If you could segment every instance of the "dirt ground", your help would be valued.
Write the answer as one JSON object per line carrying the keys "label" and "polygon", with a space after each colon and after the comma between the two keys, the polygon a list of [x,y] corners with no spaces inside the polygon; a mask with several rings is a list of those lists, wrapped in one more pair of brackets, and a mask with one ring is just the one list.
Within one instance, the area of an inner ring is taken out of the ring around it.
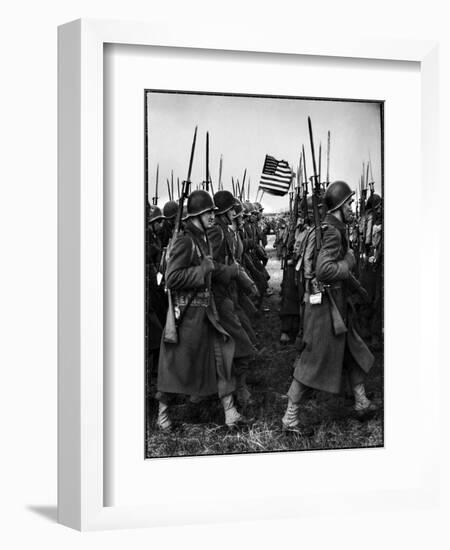
{"label": "dirt ground", "polygon": [[147,410],[147,457],[157,457],[266,452],[275,451],[379,447],[383,445],[383,353],[375,352],[376,362],[369,374],[366,385],[367,395],[378,405],[378,410],[368,418],[359,419],[352,411],[353,399],[349,394],[333,395],[322,392],[314,392],[311,399],[302,406],[300,417],[304,428],[302,434],[286,434],[281,429],[281,419],[287,404],[286,394],[292,377],[293,365],[297,353],[293,345],[283,345],[279,344],[280,328],[279,309],[280,297],[279,293],[282,273],[272,245],[273,239],[271,235],[267,249],[269,256],[267,268],[271,276],[269,283],[273,293],[264,299],[263,311],[255,323],[258,341],[258,353],[251,365],[248,379],[254,403],[243,412],[255,421],[241,431],[229,431],[223,424],[223,413],[219,400],[213,397],[198,404],[191,404],[187,398],[178,397],[171,411],[171,416],[177,426],[171,434],[160,433],[155,427],[157,403],[151,396],[155,389],[151,387]]}

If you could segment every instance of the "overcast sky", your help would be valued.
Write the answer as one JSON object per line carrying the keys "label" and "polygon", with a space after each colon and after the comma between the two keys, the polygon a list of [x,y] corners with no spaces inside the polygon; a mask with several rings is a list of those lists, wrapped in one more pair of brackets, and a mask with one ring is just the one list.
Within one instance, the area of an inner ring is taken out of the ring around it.
{"label": "overcast sky", "polygon": [[[307,176],[312,175],[312,166],[307,117],[312,119],[317,163],[320,142],[322,145],[322,181],[326,180],[326,161],[327,131],[331,131],[330,166],[330,180],[343,179],[355,190],[362,172],[362,163],[368,161],[370,155],[376,192],[381,192],[381,137],[380,104],[367,102],[293,99],[149,92],[147,96],[148,117],[149,177],[149,198],[154,195],[156,176],[156,167],[159,162],[159,206],[168,200],[167,181],[173,169],[175,185],[178,177],[181,181],[187,177],[190,152],[195,126],[198,126],[197,142],[191,179],[193,187],[205,179],[205,164],[206,132],[209,131],[210,158],[210,174],[216,191],[218,181],[220,155],[223,155],[222,181],[225,189],[231,190],[231,176],[242,181],[245,168],[251,183],[251,200],[254,201],[266,153],[287,161],[296,172],[301,148],[304,143],[307,160]],[[288,207],[288,197],[276,197],[265,193],[261,201],[267,213]]]}

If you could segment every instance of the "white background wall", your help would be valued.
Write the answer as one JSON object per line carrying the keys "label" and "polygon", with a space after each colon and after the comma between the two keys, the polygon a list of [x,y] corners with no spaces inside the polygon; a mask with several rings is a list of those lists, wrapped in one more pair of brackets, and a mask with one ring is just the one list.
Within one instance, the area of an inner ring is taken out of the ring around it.
{"label": "white background wall", "polygon": [[[81,17],[92,17],[135,20],[156,18],[170,22],[175,17],[195,26],[193,32],[200,33],[202,19],[230,24],[230,34],[249,32],[253,26],[265,26],[269,32],[301,33],[304,27],[313,27],[322,35],[334,34],[439,39],[441,43],[441,178],[448,177],[445,162],[449,149],[450,47],[449,22],[444,1],[431,0],[427,2],[382,0],[376,2],[323,0],[316,2],[227,0],[227,2],[178,1],[68,0],[64,2],[17,0],[3,5],[0,41],[2,82],[0,86],[0,233],[1,237],[0,332],[1,374],[0,397],[0,526],[0,546],[5,549],[34,547],[59,548],[137,548],[144,545],[165,548],[240,548],[309,547],[369,548],[390,547],[439,549],[449,546],[449,536],[445,521],[450,512],[400,512],[394,517],[369,517],[362,514],[349,518],[321,518],[251,524],[81,534],[56,525],[56,150],[56,25]],[[446,195],[437,207],[437,219],[445,218]],[[443,250],[442,281],[448,280],[448,261]],[[448,393],[449,377],[443,370],[442,397]],[[449,503],[449,475],[444,472],[445,491],[444,500]],[[427,434],[418,434],[412,446],[427,443]],[[449,429],[443,436],[443,450],[448,454]],[[449,408],[445,399],[442,410],[448,417]],[[442,284],[443,301],[449,294]],[[421,219],[417,213],[412,213],[411,220]]]}

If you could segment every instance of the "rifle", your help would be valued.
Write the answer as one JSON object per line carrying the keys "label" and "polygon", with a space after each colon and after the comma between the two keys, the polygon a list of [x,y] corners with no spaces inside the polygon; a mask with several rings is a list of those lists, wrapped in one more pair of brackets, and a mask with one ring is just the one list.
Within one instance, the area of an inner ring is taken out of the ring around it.
{"label": "rifle", "polygon": [[245,183],[247,168],[246,170],[245,168],[244,173],[242,184],[240,188],[240,201],[245,200]]}
{"label": "rifle", "polygon": [[374,194],[374,182],[372,170],[372,166],[370,156],[370,151],[369,153],[369,157],[370,175],[370,179],[369,183],[370,191],[371,195]]}
{"label": "rifle", "polygon": [[[366,230],[366,205],[367,189],[364,184],[364,171],[361,177],[361,186],[360,209],[360,234],[359,253],[362,258],[365,252]],[[364,169],[364,163],[363,165],[363,171]]]}
{"label": "rifle", "polygon": [[218,189],[221,190],[223,189],[222,178],[222,168],[223,158],[221,154],[220,158],[219,169],[219,176],[218,185]]}
{"label": "rifle", "polygon": [[158,202],[158,188],[159,170],[159,164],[157,164],[156,179],[155,191],[155,195],[152,200],[153,205],[155,205],[156,206]]}
{"label": "rifle", "polygon": [[206,137],[206,164],[205,177],[206,191],[209,192],[209,133],[207,130]]}
{"label": "rifle", "polygon": [[321,184],[321,159],[322,145],[320,142],[319,147],[319,156],[318,163],[319,167],[318,172],[318,179],[320,186]]}
{"label": "rifle", "polygon": [[326,186],[328,187],[330,183],[329,176],[330,155],[330,131],[328,131],[327,142],[327,173]]}
{"label": "rifle", "polygon": [[[191,182],[191,176],[197,133],[197,127],[196,125],[192,144],[187,179],[182,182],[182,191],[179,203],[173,235],[168,246],[167,253],[167,259],[169,259],[171,249],[178,236],[180,229],[184,203],[189,194]],[[178,344],[177,319],[173,303],[172,294],[171,290],[167,288],[168,302],[168,308],[164,333],[164,342],[174,344]]]}
{"label": "rifle", "polygon": [[[311,121],[310,117],[308,117],[309,134],[310,138],[313,164],[314,180],[315,183],[312,196],[313,200],[313,210],[315,229],[315,265],[317,261],[318,254],[322,245],[322,238],[320,220],[320,215],[318,205],[320,189],[320,181],[318,181],[315,158],[313,137]],[[336,304],[330,288],[323,284],[324,289],[329,301],[329,305],[331,320],[334,333],[337,336],[343,334],[347,331],[344,321]]]}
{"label": "rifle", "polygon": [[302,199],[303,203],[304,215],[305,224],[309,225],[310,222],[307,202],[308,190],[308,182],[306,170],[306,166],[305,153],[304,147],[302,144],[302,153],[300,159],[300,182],[302,189]]}
{"label": "rifle", "polygon": [[310,141],[312,157],[313,167],[313,176],[314,186],[312,186],[312,190],[313,212],[315,229],[316,243],[316,258],[321,246],[322,241],[321,230],[321,223],[319,210],[320,190],[320,182],[318,179],[315,156],[314,147],[314,143],[312,129],[312,125],[310,117],[308,117],[308,122]]}

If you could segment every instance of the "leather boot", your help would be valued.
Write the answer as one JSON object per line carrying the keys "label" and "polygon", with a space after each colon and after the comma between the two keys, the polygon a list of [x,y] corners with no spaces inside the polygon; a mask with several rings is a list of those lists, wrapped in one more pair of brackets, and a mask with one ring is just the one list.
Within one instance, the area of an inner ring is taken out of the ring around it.
{"label": "leather boot", "polygon": [[221,398],[221,400],[225,415],[225,423],[229,428],[235,427],[247,423],[247,419],[238,412],[235,406],[233,397],[232,393],[228,395]]}
{"label": "leather boot", "polygon": [[243,374],[237,377],[236,398],[240,406],[241,407],[245,407],[252,404],[251,394],[246,383],[246,376],[247,375]]}
{"label": "leather boot", "polygon": [[374,412],[377,408],[366,396],[364,384],[360,383],[353,387],[353,391],[355,402],[353,407],[355,411],[356,411],[358,415],[363,415],[369,412]]}
{"label": "leather boot", "polygon": [[300,425],[301,427],[300,421],[298,415],[300,407],[299,403],[293,403],[289,397],[287,409],[282,419],[282,426],[284,431],[290,431],[298,433],[301,433]]}
{"label": "leather boot", "polygon": [[160,401],[159,403],[157,423],[157,428],[162,431],[167,432],[172,429],[172,423],[169,416],[169,409],[168,405]]}

